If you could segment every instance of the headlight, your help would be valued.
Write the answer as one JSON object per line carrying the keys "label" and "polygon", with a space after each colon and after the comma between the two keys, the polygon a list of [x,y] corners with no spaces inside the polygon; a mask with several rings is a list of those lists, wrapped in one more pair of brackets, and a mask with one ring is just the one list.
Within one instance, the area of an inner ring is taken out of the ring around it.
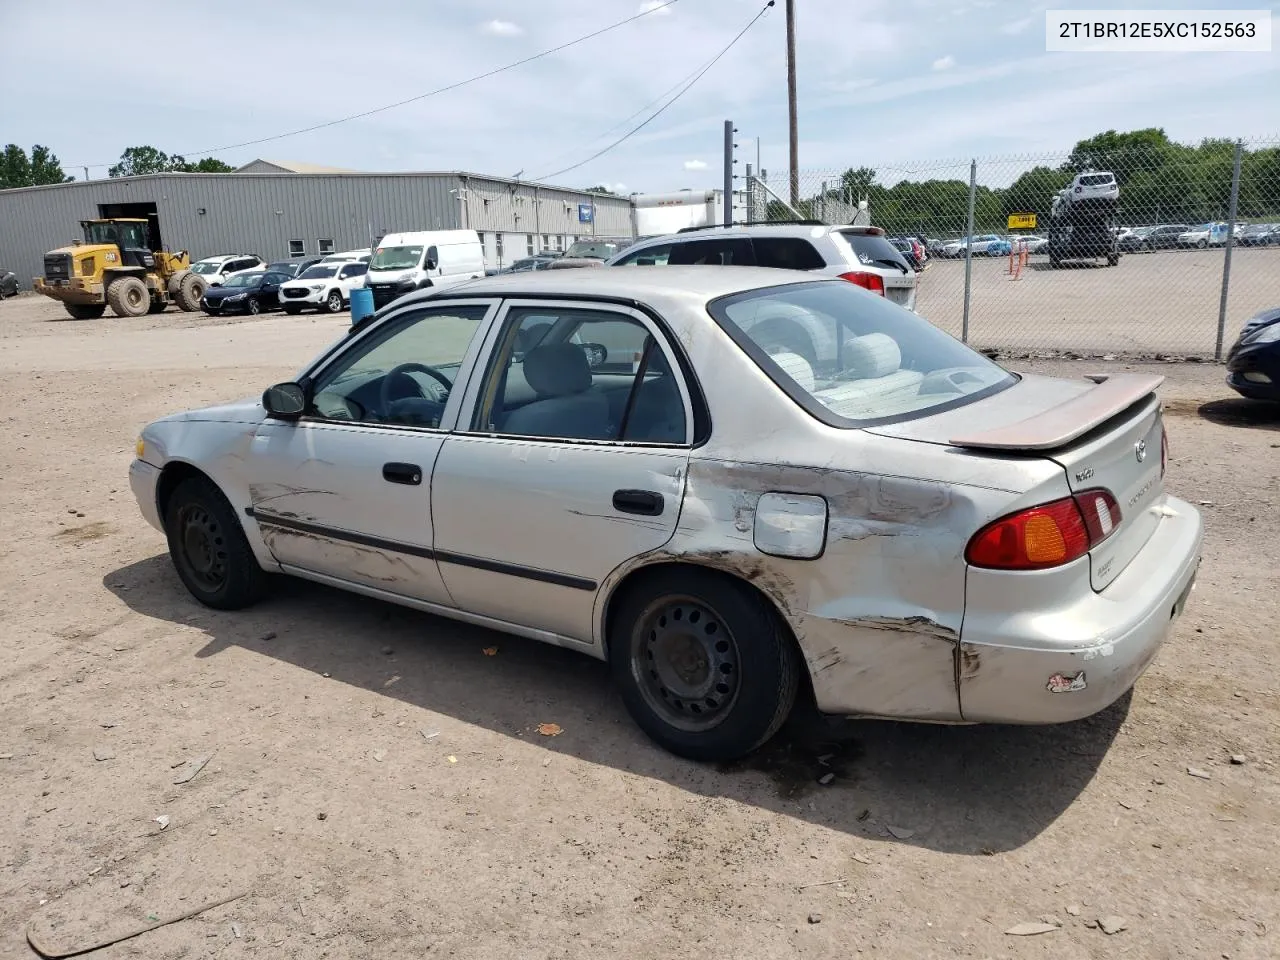
{"label": "headlight", "polygon": [[230,302],[244,300],[248,294],[242,293],[241,294],[237,294],[224,298]]}
{"label": "headlight", "polygon": [[1242,334],[1241,341],[1248,344],[1267,343],[1280,341],[1280,322],[1274,322],[1264,326],[1252,333],[1246,332]]}
{"label": "headlight", "polygon": [[309,286],[309,289],[314,292],[318,292],[324,289],[324,284],[314,284]]}

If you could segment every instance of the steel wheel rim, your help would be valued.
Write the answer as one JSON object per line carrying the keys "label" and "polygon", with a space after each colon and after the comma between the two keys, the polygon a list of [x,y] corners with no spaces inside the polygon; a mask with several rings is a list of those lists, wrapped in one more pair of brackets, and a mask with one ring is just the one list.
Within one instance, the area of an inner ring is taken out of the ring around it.
{"label": "steel wheel rim", "polygon": [[703,601],[688,596],[668,596],[655,601],[641,617],[633,634],[631,663],[633,676],[647,706],[670,726],[689,732],[704,732],[717,727],[731,711],[740,690],[740,653],[731,630],[715,610]]}
{"label": "steel wheel rim", "polygon": [[227,576],[227,559],[226,546],[219,524],[211,514],[201,506],[194,504],[183,507],[178,516],[178,536],[179,554],[188,573],[203,590],[213,593],[225,584]]}
{"label": "steel wheel rim", "polygon": [[126,289],[125,295],[127,303],[133,307],[141,305],[143,301],[143,293],[135,287],[131,286]]}

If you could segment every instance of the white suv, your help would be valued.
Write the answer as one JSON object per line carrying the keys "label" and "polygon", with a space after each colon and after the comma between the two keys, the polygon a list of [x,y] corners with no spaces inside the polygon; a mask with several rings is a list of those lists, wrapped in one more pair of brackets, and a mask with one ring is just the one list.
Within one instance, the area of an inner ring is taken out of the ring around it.
{"label": "white suv", "polygon": [[644,266],[702,264],[760,266],[819,273],[847,280],[914,311],[919,277],[879,227],[826,225],[813,221],[800,222],[688,228],[676,234],[650,238],[635,244],[606,262],[608,266]]}
{"label": "white suv", "polygon": [[336,313],[342,310],[349,302],[352,288],[364,287],[368,264],[357,260],[338,261],[332,260],[317,263],[307,268],[299,276],[280,285],[278,296],[282,309],[289,314],[296,314],[307,308]]}
{"label": "white suv", "polygon": [[238,254],[240,255],[224,255],[206,258],[192,264],[191,269],[205,280],[207,286],[220,286],[231,276],[241,273],[265,271],[266,264],[263,259],[255,255]]}
{"label": "white suv", "polygon": [[1107,171],[1090,171],[1076,175],[1069,189],[1071,202],[1088,201],[1116,201],[1119,197],[1119,188],[1114,174]]}

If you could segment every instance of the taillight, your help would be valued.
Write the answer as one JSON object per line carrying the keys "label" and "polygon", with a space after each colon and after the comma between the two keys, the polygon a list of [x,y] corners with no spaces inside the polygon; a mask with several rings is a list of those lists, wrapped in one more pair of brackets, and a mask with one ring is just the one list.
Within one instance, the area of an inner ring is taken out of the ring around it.
{"label": "taillight", "polygon": [[882,296],[886,295],[882,277],[873,273],[857,271],[842,273],[838,277]]}
{"label": "taillight", "polygon": [[983,528],[971,539],[966,550],[966,560],[974,566],[1011,570],[1032,570],[1059,566],[1077,559],[1110,535],[1120,525],[1121,515],[1119,506],[1110,492],[1102,489],[1091,489],[1070,497],[1027,509],[995,521]]}
{"label": "taillight", "polygon": [[1165,476],[1168,460],[1168,451],[1169,453],[1167,430],[1162,422],[1161,453],[1161,479]]}

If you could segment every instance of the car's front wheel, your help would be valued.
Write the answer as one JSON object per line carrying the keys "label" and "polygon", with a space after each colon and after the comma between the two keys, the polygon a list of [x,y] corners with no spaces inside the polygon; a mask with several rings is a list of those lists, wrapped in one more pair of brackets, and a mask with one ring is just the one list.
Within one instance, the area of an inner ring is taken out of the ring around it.
{"label": "car's front wheel", "polygon": [[760,594],[732,578],[714,572],[685,568],[665,570],[640,581],[621,597],[609,631],[609,654],[613,674],[629,712],[644,732],[665,749],[696,761],[723,761],[739,758],[765,743],[785,721],[795,700],[803,663],[784,623]]}
{"label": "car's front wheel", "polygon": [[218,609],[239,609],[250,605],[260,598],[266,588],[267,576],[258,563],[229,502],[212,482],[202,477],[191,477],[180,482],[166,504],[164,522],[171,558],[181,580],[194,597],[203,604]]}
{"label": "car's front wheel", "polygon": [[332,313],[336,313],[341,311],[343,307],[343,299],[340,291],[334,290],[329,293],[325,302],[328,312]]}

